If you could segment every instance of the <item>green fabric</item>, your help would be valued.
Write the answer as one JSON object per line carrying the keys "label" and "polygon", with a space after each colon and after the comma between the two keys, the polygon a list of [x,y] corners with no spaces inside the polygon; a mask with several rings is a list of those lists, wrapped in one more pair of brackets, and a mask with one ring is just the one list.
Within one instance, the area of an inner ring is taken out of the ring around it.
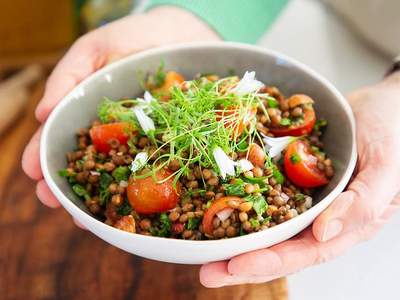
{"label": "green fabric", "polygon": [[145,8],[146,11],[153,7],[161,5],[173,5],[181,7],[190,11],[202,19],[207,23],[224,39],[230,41],[235,41],[249,43],[255,43],[271,25],[289,0],[149,0]]}

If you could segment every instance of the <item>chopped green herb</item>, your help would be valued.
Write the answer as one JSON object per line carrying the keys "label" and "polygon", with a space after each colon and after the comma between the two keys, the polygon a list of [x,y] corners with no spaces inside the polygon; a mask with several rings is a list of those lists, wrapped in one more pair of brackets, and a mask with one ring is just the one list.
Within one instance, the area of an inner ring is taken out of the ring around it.
{"label": "chopped green herb", "polygon": [[293,153],[290,157],[290,161],[294,164],[296,164],[300,162],[301,162],[301,158],[297,153]]}
{"label": "chopped green herb", "polygon": [[252,227],[255,228],[259,227],[260,226],[260,222],[258,220],[254,218],[250,218],[249,221]]}
{"label": "chopped green herb", "polygon": [[75,180],[76,174],[77,173],[69,174],[69,173],[67,169],[63,169],[59,171],[58,174],[60,177],[67,178],[68,182],[72,185],[76,183],[76,178]]}
{"label": "chopped green herb", "polygon": [[304,122],[304,118],[302,117],[297,117],[292,120],[292,124],[302,124]]}
{"label": "chopped green herb", "polygon": [[244,184],[243,180],[239,179],[236,179],[234,184],[224,184],[223,187],[224,185],[226,195],[237,196],[245,196],[244,185]]}
{"label": "chopped green herb", "polygon": [[99,201],[100,205],[105,205],[109,200],[111,196],[111,194],[108,189],[109,186],[114,180],[112,176],[105,172],[102,172],[100,176],[99,185],[100,185],[99,190],[99,194],[100,198]]}
{"label": "chopped green herb", "polygon": [[279,105],[276,99],[272,97],[268,97],[267,100],[268,107],[273,108],[277,108]]}
{"label": "chopped green herb", "polygon": [[243,152],[247,150],[248,148],[248,143],[244,140],[240,141],[237,145],[237,149],[241,152]]}
{"label": "chopped green herb", "polygon": [[268,205],[265,199],[262,195],[250,195],[244,198],[244,199],[249,202],[252,202],[254,211],[259,215],[261,216],[267,210],[268,206]]}
{"label": "chopped green herb", "polygon": [[212,201],[210,199],[206,204],[205,206],[207,209],[212,205]]}
{"label": "chopped green herb", "polygon": [[264,186],[266,183],[266,181],[270,176],[255,177],[243,176],[244,177],[244,181],[250,183],[255,184],[259,184],[260,186]]}
{"label": "chopped green herb", "polygon": [[60,177],[64,177],[65,178],[69,176],[67,169],[63,169],[59,171],[58,174]]}
{"label": "chopped green herb", "polygon": [[124,201],[122,205],[118,207],[117,212],[120,216],[121,215],[125,216],[130,214],[132,210],[132,208],[128,201]]}
{"label": "chopped green herb", "polygon": [[326,153],[322,151],[316,146],[312,145],[314,146],[311,146],[311,149],[314,154],[320,156],[325,159],[326,155]]}
{"label": "chopped green herb", "polygon": [[265,224],[271,221],[272,220],[272,216],[268,216],[264,218],[261,223],[264,224]]}
{"label": "chopped green herb", "polygon": [[76,161],[76,166],[82,168],[84,163],[85,162],[81,159]]}
{"label": "chopped green herb", "polygon": [[74,184],[72,187],[72,189],[75,193],[77,195],[80,197],[82,197],[86,200],[90,200],[91,197],[90,196],[88,192],[83,186],[78,184]]}
{"label": "chopped green herb", "polygon": [[165,80],[166,74],[164,70],[164,62],[162,61],[159,66],[155,74],[154,75],[155,86],[159,87],[163,85]]}
{"label": "chopped green herb", "polygon": [[117,182],[124,181],[128,181],[130,175],[130,171],[128,167],[126,166],[119,166],[113,171],[112,175],[115,179]]}
{"label": "chopped green herb", "polygon": [[159,228],[152,229],[154,230],[154,234],[160,237],[165,237],[169,235],[171,230],[171,222],[168,217],[166,213],[161,213],[159,218],[160,222]]}
{"label": "chopped green herb", "polygon": [[199,225],[200,225],[201,219],[199,218],[193,217],[195,218],[189,218],[187,223],[186,226],[187,229],[190,230],[198,229]]}
{"label": "chopped green herb", "polygon": [[324,119],[318,119],[315,124],[313,128],[316,131],[320,131],[322,127],[326,127],[327,125],[327,121]]}
{"label": "chopped green herb", "polygon": [[273,177],[276,179],[277,183],[282,184],[284,183],[284,179],[285,180],[283,175],[280,171],[276,165],[273,165]]}
{"label": "chopped green herb", "polygon": [[284,126],[288,126],[292,123],[290,119],[288,118],[282,118],[280,122],[280,125]]}
{"label": "chopped green herb", "polygon": [[113,181],[114,180],[112,176],[105,172],[102,172],[100,176],[100,181],[99,181],[101,190],[102,189],[105,189],[109,187],[109,186]]}
{"label": "chopped green herb", "polygon": [[246,233],[241,225],[239,231],[239,236],[247,235],[246,234]]}
{"label": "chopped green herb", "polygon": [[313,153],[319,153],[320,151],[320,149],[316,146],[313,145],[312,147],[311,145],[311,149]]}
{"label": "chopped green herb", "polygon": [[297,201],[301,201],[305,199],[305,195],[301,193],[297,193],[296,195],[295,193],[295,200]]}

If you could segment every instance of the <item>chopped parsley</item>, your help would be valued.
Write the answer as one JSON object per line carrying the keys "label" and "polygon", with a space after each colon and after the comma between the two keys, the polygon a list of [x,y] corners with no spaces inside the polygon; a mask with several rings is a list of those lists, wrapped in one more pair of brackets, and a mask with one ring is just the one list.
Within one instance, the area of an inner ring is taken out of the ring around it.
{"label": "chopped parsley", "polygon": [[189,218],[187,223],[186,226],[187,229],[190,230],[198,229],[198,228],[200,224],[201,220],[200,218],[192,217],[194,218]]}
{"label": "chopped parsley", "polygon": [[318,119],[314,125],[313,129],[316,131],[320,131],[322,127],[326,127],[327,125],[327,121],[324,119]]}
{"label": "chopped parsley", "polygon": [[264,214],[268,207],[268,205],[265,199],[262,195],[250,195],[244,198],[247,201],[252,203],[254,211],[260,216],[263,214]]}
{"label": "chopped parsley", "polygon": [[226,189],[225,190],[226,195],[233,196],[245,196],[244,185],[244,181],[240,179],[236,179],[234,183],[232,184],[225,184],[222,186]]}
{"label": "chopped parsley", "polygon": [[71,185],[76,183],[76,178],[75,180],[76,175],[75,173],[73,174],[69,174],[68,170],[67,169],[63,169],[59,171],[58,174],[61,177],[66,178]]}
{"label": "chopped parsley", "polygon": [[132,208],[128,201],[124,201],[122,205],[118,207],[117,212],[120,215],[125,216],[130,214],[132,210]]}
{"label": "chopped parsley", "polygon": [[152,234],[161,237],[166,237],[170,235],[171,229],[171,222],[168,217],[166,213],[161,213],[159,219],[160,223],[159,228],[152,228]]}
{"label": "chopped parsley", "polygon": [[58,174],[61,178],[62,177],[67,178],[69,175],[67,169],[63,169],[59,171]]}
{"label": "chopped parsley", "polygon": [[248,144],[246,141],[247,140],[241,140],[237,145],[237,149],[241,152],[243,152],[247,150],[249,145]]}
{"label": "chopped parsley", "polygon": [[273,176],[277,182],[279,184],[283,184],[285,179],[283,175],[276,165],[273,165]]}
{"label": "chopped parsley", "polygon": [[260,224],[259,220],[258,220],[254,218],[250,218],[249,221],[252,227],[255,228],[259,227],[260,225]]}
{"label": "chopped parsley", "polygon": [[291,125],[292,122],[291,121],[289,118],[282,118],[280,122],[280,125],[284,126],[288,126]]}
{"label": "chopped parsley", "polygon": [[72,187],[72,189],[75,193],[77,195],[80,197],[84,198],[86,200],[90,200],[91,197],[90,196],[88,192],[82,185],[78,184],[74,184]]}
{"label": "chopped parsley", "polygon": [[271,176],[254,177],[252,177],[244,176],[244,181],[249,182],[247,183],[258,184],[261,186],[264,186],[266,184],[266,180]]}
{"label": "chopped parsley", "polygon": [[301,157],[298,155],[300,154],[294,153],[290,156],[290,162],[291,160],[292,164],[296,164],[300,162],[301,162]]}
{"label": "chopped parsley", "polygon": [[100,176],[99,183],[99,201],[100,205],[105,205],[109,200],[111,196],[111,194],[108,189],[110,184],[114,181],[113,177],[107,173],[106,172],[102,172]]}
{"label": "chopped parsley", "polygon": [[268,97],[267,100],[268,107],[273,108],[277,108],[279,105],[276,99],[272,97]]}
{"label": "chopped parsley", "polygon": [[301,193],[297,193],[296,195],[295,193],[295,200],[298,201],[303,201],[305,199],[305,195]]}
{"label": "chopped parsley", "polygon": [[117,182],[124,181],[128,181],[130,175],[130,171],[128,167],[126,166],[119,166],[113,171],[112,175],[115,179]]}

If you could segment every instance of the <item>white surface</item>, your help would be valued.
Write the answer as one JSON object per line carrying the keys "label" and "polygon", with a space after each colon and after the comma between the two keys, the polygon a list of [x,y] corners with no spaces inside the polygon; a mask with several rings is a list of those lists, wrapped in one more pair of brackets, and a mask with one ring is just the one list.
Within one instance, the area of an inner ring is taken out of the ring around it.
{"label": "white surface", "polygon": [[[371,50],[355,36],[349,30],[334,14],[317,1],[311,0],[293,0],[272,28],[262,40],[261,44],[289,55],[309,65],[318,71],[332,82],[344,93],[348,92],[355,88],[375,82],[380,79],[391,62]],[[345,255],[331,262],[305,270],[289,277],[290,300],[354,300],[399,299],[398,292],[398,278],[400,278],[400,268],[396,267],[400,264],[400,240],[399,235],[400,217],[398,214],[374,239],[352,249]]]}

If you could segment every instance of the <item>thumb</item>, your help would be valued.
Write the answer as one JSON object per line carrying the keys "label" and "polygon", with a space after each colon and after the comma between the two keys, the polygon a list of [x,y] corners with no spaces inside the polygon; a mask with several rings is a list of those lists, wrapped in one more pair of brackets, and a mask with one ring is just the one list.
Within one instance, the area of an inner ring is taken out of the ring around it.
{"label": "thumb", "polygon": [[341,194],[316,220],[313,225],[313,234],[318,241],[326,241],[335,237],[342,232],[348,232],[361,229],[368,224],[377,220],[397,194],[399,187],[399,181],[398,168],[393,163],[383,163],[388,160],[387,156],[383,161],[380,156],[385,154],[383,150],[382,152],[376,152],[367,162],[350,185],[347,191]]}

